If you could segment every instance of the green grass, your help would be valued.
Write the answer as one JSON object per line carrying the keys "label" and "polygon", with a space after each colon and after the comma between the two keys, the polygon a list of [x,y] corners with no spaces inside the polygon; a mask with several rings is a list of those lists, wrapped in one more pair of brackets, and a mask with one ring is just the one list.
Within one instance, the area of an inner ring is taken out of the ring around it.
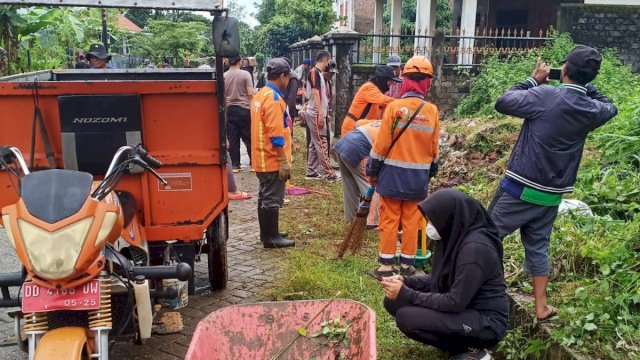
{"label": "green grass", "polygon": [[[296,153],[294,157],[293,176],[291,184],[329,193],[332,195],[311,194],[300,196],[290,196],[291,203],[283,208],[281,215],[281,229],[286,229],[297,242],[297,247],[288,252],[272,294],[273,298],[279,300],[323,299],[332,298],[340,291],[340,297],[359,301],[369,306],[376,312],[378,358],[383,359],[425,360],[445,358],[443,353],[432,347],[425,346],[407,338],[397,328],[394,320],[383,308],[383,295],[380,285],[366,273],[377,266],[376,250],[378,237],[377,233],[369,231],[365,239],[365,248],[356,256],[346,256],[344,260],[336,260],[337,245],[344,237],[349,225],[343,220],[342,183],[329,184],[323,181],[304,181],[305,153]],[[300,138],[297,143],[303,143]]]}

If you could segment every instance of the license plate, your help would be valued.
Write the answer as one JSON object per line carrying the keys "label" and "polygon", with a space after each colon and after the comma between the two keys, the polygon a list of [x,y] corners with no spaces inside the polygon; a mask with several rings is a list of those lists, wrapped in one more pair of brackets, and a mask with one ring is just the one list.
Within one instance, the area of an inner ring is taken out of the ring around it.
{"label": "license plate", "polygon": [[100,304],[100,280],[96,279],[78,287],[72,289],[58,290],[54,290],[41,287],[31,282],[27,282],[23,284],[22,293],[22,313],[34,313],[61,310],[94,310],[99,308]]}

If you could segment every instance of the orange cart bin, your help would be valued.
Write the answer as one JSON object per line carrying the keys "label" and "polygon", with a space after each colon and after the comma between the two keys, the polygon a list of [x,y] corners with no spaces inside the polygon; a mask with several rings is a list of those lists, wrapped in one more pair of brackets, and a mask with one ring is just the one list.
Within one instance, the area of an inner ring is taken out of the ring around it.
{"label": "orange cart bin", "polygon": [[[0,144],[14,146],[21,149],[33,170],[55,167],[89,172],[99,179],[106,171],[112,157],[120,146],[140,144],[164,164],[158,171],[170,184],[166,187],[150,174],[132,167],[119,184],[116,192],[131,194],[127,198],[136,203],[134,216],[143,224],[144,234],[130,234],[133,240],[139,239],[139,245],[149,247],[149,259],[134,259],[142,263],[162,264],[173,259],[193,264],[202,252],[209,256],[209,282],[214,290],[226,286],[226,241],[228,236],[227,215],[226,134],[223,121],[219,121],[219,104],[214,70],[201,69],[153,69],[111,70],[59,70],[31,73],[0,79]],[[8,174],[0,171],[0,208],[16,202],[18,197]],[[189,289],[192,294],[197,284],[191,279]],[[39,111],[43,117],[34,116]]]}
{"label": "orange cart bin", "polygon": [[375,312],[364,304],[352,300],[336,299],[334,300],[319,300],[272,302],[231,306],[215,311],[199,323],[193,336],[185,360],[277,359],[281,360],[312,359],[335,359],[376,360],[376,339]]}

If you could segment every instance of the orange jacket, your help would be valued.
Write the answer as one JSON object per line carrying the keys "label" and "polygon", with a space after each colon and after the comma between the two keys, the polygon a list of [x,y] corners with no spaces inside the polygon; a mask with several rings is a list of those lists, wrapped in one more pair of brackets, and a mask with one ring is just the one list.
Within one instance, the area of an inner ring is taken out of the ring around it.
{"label": "orange jacket", "polygon": [[[421,200],[426,198],[428,191],[429,173],[432,162],[437,158],[438,154],[440,124],[438,110],[434,104],[426,103],[408,128],[402,135],[391,150],[389,151],[392,142],[406,125],[409,119],[424,100],[418,97],[408,97],[393,102],[387,106],[383,115],[381,129],[372,149],[367,166],[367,175],[378,177],[377,191],[383,196],[405,200]],[[394,131],[394,124],[398,118],[397,124]]]}
{"label": "orange jacket", "polygon": [[269,83],[253,97],[251,109],[251,130],[252,164],[256,172],[276,172],[279,168],[278,153],[276,147],[280,146],[284,147],[284,152],[290,164],[291,160],[291,155],[292,149],[291,140],[291,133],[289,127],[287,106],[283,92]]}
{"label": "orange jacket", "polygon": [[[387,105],[397,99],[385,95],[380,91],[376,85],[371,82],[367,82],[361,86],[355,96],[349,109],[348,113],[343,122],[341,130],[341,136],[344,136],[354,129],[357,120],[364,119],[381,119],[381,111]],[[371,105],[367,114],[363,114],[370,103]]]}

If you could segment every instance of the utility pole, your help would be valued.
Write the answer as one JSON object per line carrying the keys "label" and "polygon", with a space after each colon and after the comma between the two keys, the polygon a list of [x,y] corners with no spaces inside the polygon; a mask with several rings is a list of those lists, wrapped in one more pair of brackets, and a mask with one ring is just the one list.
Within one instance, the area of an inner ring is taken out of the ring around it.
{"label": "utility pole", "polygon": [[107,16],[106,9],[102,8],[101,10],[102,22],[102,41],[106,51],[108,54],[109,48],[109,37],[107,29]]}

